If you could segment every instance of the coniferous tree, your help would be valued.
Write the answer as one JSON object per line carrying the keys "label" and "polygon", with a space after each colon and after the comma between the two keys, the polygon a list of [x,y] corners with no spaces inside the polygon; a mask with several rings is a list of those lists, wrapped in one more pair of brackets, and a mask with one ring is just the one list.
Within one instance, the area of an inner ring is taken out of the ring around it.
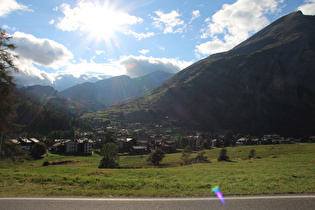
{"label": "coniferous tree", "polygon": [[10,120],[13,118],[14,109],[13,104],[14,97],[12,93],[15,86],[14,79],[10,72],[14,71],[17,72],[18,70],[13,63],[13,60],[18,57],[14,55],[10,52],[16,47],[9,42],[12,37],[7,34],[6,31],[0,28],[0,108],[0,156],[3,155],[2,150],[4,135],[4,131],[8,128]]}
{"label": "coniferous tree", "polygon": [[1,106],[0,113],[0,132],[3,132],[5,128],[9,125],[9,121],[12,117],[11,115],[14,109],[13,105],[13,101],[14,97],[13,98],[12,92],[15,87],[14,79],[10,72],[14,71],[16,72],[18,71],[17,67],[13,64],[13,60],[18,56],[11,54],[11,50],[15,49],[15,45],[11,44],[9,39],[13,38],[7,34],[6,31],[0,28],[0,108]]}

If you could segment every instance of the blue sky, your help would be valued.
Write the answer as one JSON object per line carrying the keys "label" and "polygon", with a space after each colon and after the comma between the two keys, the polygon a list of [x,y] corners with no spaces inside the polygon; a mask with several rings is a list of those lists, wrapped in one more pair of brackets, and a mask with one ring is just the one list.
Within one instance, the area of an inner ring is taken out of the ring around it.
{"label": "blue sky", "polygon": [[125,74],[135,78],[157,70],[161,70],[176,73],[191,64],[214,53],[228,50],[245,40],[250,36],[283,15],[299,10],[308,15],[315,15],[315,0],[172,0],[98,0],[51,0],[47,1],[39,0],[0,0],[0,27],[13,36],[12,42],[16,44],[17,48],[14,53],[18,54],[20,58],[16,63],[20,70],[15,76],[19,83],[28,85],[41,84],[52,84],[66,77],[81,78],[81,81],[98,78]]}

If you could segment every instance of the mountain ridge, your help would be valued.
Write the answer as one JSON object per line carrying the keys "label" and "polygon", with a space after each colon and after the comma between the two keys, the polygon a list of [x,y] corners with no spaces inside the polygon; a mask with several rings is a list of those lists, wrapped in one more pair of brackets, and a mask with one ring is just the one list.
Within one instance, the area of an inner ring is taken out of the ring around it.
{"label": "mountain ridge", "polygon": [[[232,130],[236,132],[257,134],[270,133],[279,133],[285,135],[303,135],[315,133],[313,126],[315,122],[315,86],[314,82],[315,76],[315,16],[305,16],[299,11],[287,15],[278,19],[229,51],[212,55],[191,65],[172,77],[149,95],[140,98],[107,110],[107,112],[112,112],[114,108],[124,113],[124,120],[137,120],[160,119],[176,120],[183,125],[198,129],[214,131],[223,130]],[[135,105],[139,106],[137,111],[132,111],[131,107],[135,107]]]}
{"label": "mountain ridge", "polygon": [[96,101],[103,104],[108,107],[114,105],[118,104],[126,100],[147,94],[167,79],[173,75],[173,74],[162,71],[157,71],[141,77],[137,78],[132,78],[126,75],[118,76],[103,80],[98,81],[94,83],[88,82],[82,84],[76,85],[63,91],[61,91],[61,95],[67,98],[73,98],[84,101]]}

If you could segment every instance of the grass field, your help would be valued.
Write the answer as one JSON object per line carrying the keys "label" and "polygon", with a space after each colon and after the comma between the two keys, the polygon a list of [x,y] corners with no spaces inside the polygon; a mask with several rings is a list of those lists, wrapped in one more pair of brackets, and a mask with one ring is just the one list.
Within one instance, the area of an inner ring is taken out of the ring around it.
{"label": "grass field", "polygon": [[[101,158],[98,154],[89,157],[49,155],[40,160],[28,161],[18,164],[14,164],[7,161],[0,162],[0,196],[212,196],[211,187],[218,185],[224,195],[274,194],[293,193],[315,193],[315,144],[296,144],[292,145],[273,145],[228,147],[227,149],[231,162],[216,162],[220,149],[207,150],[206,154],[212,162],[180,166],[181,153],[167,154],[160,167],[152,166],[146,162],[146,156],[120,156],[119,164],[124,168],[121,169],[98,169],[98,165]],[[256,155],[262,159],[246,159],[253,147],[256,151]],[[45,161],[59,163],[55,165],[41,166]],[[196,151],[193,156],[197,155]]]}

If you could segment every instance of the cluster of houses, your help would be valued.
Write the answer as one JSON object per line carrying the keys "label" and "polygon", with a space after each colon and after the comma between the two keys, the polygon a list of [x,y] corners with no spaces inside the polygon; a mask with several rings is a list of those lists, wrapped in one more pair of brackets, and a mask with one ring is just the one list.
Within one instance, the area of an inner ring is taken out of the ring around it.
{"label": "cluster of houses", "polygon": [[124,153],[129,153],[133,155],[146,154],[150,153],[151,151],[155,149],[160,148],[163,150],[167,153],[172,153],[176,151],[176,148],[175,141],[171,140],[162,139],[162,137],[161,136],[157,136],[155,137],[149,138],[143,137],[142,139],[128,138],[118,138],[117,140],[119,147],[119,152]]}
{"label": "cluster of houses", "polygon": [[[101,149],[102,144],[101,137],[112,133],[116,138],[120,153],[126,153],[136,155],[148,154],[153,150],[160,148],[167,153],[171,153],[176,152],[176,150],[179,146],[179,139],[175,135],[187,137],[190,146],[194,149],[204,147],[204,142],[207,141],[209,147],[221,147],[224,143],[224,135],[218,135],[216,139],[206,138],[202,133],[185,131],[185,133],[179,133],[173,132],[169,129],[163,129],[160,125],[150,129],[144,128],[139,128],[139,124],[135,124],[133,129],[117,129],[108,126],[106,132],[104,130],[98,131],[92,136],[85,135],[84,139],[71,140],[67,139],[43,140],[50,152],[60,154],[85,155],[91,155],[94,149]],[[276,134],[265,135],[261,138],[251,137],[244,137],[232,140],[232,145],[236,146],[247,145],[283,144],[291,144],[300,142],[300,140],[289,138],[284,138]],[[20,145],[21,149],[28,151],[31,151],[33,145],[40,142],[40,141],[34,138],[19,138],[17,139],[11,139],[11,142]],[[315,142],[315,137],[310,137],[310,142]],[[90,140],[94,137],[97,140]]]}
{"label": "cluster of houses", "polygon": [[[45,143],[49,151],[53,153],[63,154],[86,155],[90,155],[92,154],[94,142],[93,141],[88,139],[78,140],[71,140],[57,139],[55,140],[44,140],[43,143]],[[11,139],[10,141],[15,144],[19,145],[21,149],[30,152],[35,144],[42,142],[34,138],[19,138],[15,139]]]}
{"label": "cluster of houses", "polygon": [[54,144],[48,148],[50,152],[60,154],[64,154],[83,155],[92,155],[93,150],[94,146],[94,142],[93,141],[89,139],[85,139],[81,140],[81,139],[76,140],[72,140],[66,139],[68,140],[60,139],[56,139]]}
{"label": "cluster of houses", "polygon": [[16,139],[10,139],[11,142],[20,146],[20,148],[26,151],[30,152],[32,148],[35,144],[41,142],[35,138],[18,138]]}

